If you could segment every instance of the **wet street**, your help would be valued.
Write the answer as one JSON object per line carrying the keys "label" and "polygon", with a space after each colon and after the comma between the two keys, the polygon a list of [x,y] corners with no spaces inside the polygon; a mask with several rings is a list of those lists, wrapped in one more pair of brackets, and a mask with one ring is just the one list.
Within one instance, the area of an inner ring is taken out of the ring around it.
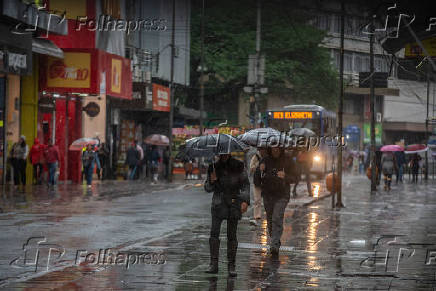
{"label": "wet street", "polygon": [[[92,189],[74,186],[48,191],[44,188],[38,191],[24,193],[10,193],[2,196],[0,219],[0,286],[6,289],[111,290],[370,290],[435,290],[436,283],[436,182],[414,185],[406,183],[393,186],[391,192],[380,191],[372,196],[369,192],[369,182],[365,177],[349,176],[344,178],[343,202],[347,208],[332,210],[330,197],[309,204],[304,196],[306,192],[302,184],[299,189],[300,198],[291,200],[285,214],[285,226],[279,260],[272,260],[267,252],[266,220],[258,227],[250,226],[247,214],[240,224],[238,232],[239,247],[237,257],[238,278],[228,279],[227,271],[225,224],[221,233],[220,270],[217,276],[205,274],[209,259],[208,243],[210,195],[197,185],[172,184],[152,185],[136,183],[112,182],[94,185]],[[320,192],[325,195],[323,184]]]}

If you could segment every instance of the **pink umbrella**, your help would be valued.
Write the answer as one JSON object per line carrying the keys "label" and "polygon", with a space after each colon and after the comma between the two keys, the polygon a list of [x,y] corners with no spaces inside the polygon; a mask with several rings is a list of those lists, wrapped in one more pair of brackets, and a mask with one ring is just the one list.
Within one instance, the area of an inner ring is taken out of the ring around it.
{"label": "pink umbrella", "polygon": [[406,149],[405,153],[409,154],[414,153],[424,152],[428,150],[428,147],[426,145],[422,144],[412,144],[407,146]]}
{"label": "pink umbrella", "polygon": [[169,138],[164,135],[157,134],[153,134],[148,136],[147,136],[145,140],[145,143],[153,145],[162,146],[168,146],[169,144]]}
{"label": "pink umbrella", "polygon": [[396,145],[386,145],[382,147],[381,147],[380,151],[385,152],[389,152],[404,151],[404,148],[402,146]]}

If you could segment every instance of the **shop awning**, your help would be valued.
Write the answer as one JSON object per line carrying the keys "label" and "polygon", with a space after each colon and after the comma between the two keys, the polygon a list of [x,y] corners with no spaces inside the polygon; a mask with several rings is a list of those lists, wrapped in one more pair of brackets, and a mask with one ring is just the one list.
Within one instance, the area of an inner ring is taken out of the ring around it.
{"label": "shop awning", "polygon": [[33,38],[32,41],[32,52],[36,53],[50,56],[63,59],[64,58],[64,54],[62,50],[58,47],[51,41],[47,39],[39,38]]}

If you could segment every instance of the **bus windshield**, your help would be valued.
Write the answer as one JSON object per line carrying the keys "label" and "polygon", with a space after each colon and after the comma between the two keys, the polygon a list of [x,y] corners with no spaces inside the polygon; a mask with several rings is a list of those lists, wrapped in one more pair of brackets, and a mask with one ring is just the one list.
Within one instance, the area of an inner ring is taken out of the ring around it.
{"label": "bus windshield", "polygon": [[286,131],[286,132],[292,129],[299,128],[306,128],[310,129],[316,133],[318,136],[320,133],[320,119],[315,118],[313,119],[295,119],[291,120],[277,119],[270,119],[269,121],[270,127],[271,127],[280,131]]}

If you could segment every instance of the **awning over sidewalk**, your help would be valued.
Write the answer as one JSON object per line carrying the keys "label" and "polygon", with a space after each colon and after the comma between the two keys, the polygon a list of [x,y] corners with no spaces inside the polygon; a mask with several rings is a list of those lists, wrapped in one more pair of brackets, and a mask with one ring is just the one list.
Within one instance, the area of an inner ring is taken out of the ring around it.
{"label": "awning over sidewalk", "polygon": [[58,47],[51,41],[47,39],[39,38],[33,38],[32,41],[32,52],[36,53],[50,56],[63,59],[64,58],[64,54],[62,50]]}

